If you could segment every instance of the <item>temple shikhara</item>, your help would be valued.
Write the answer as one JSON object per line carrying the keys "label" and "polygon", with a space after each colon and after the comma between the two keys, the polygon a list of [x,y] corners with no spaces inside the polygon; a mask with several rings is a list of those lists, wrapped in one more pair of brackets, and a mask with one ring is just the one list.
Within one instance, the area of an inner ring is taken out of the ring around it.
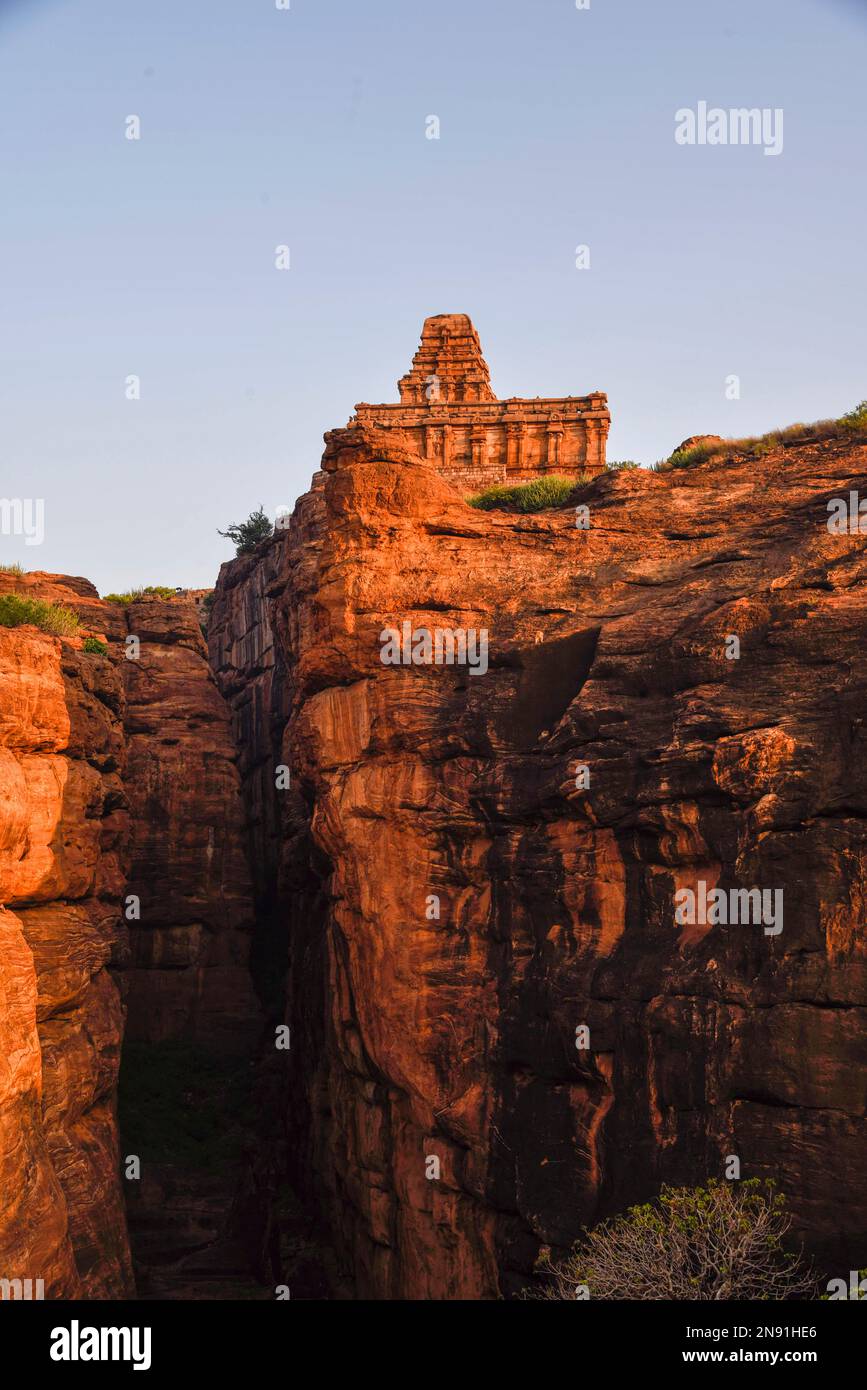
{"label": "temple shikhara", "polygon": [[393,431],[398,442],[424,458],[458,486],[477,490],[497,483],[526,481],[552,472],[567,476],[598,473],[605,467],[606,440],[610,421],[606,394],[597,391],[585,396],[498,399],[491,388],[489,369],[483,357],[478,334],[467,314],[447,314],[426,318],[410,371],[398,383],[400,403],[372,404],[360,402],[350,423]]}

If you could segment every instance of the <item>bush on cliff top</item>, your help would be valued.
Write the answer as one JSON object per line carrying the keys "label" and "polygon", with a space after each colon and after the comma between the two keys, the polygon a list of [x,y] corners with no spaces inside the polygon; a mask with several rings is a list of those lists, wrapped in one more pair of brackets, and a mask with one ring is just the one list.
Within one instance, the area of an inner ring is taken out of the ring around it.
{"label": "bush on cliff top", "polygon": [[244,521],[232,524],[224,531],[218,529],[218,534],[231,540],[235,544],[237,556],[252,552],[260,542],[273,534],[273,525],[261,506]]}
{"label": "bush on cliff top", "polygon": [[664,1185],[657,1200],[634,1208],[587,1231],[564,1259],[555,1262],[549,1249],[543,1249],[535,1267],[547,1282],[541,1290],[526,1290],[525,1298],[574,1301],[578,1296],[611,1300],[776,1300],[817,1294],[815,1279],[799,1255],[786,1252],[784,1244],[792,1223],[774,1183],[753,1179],[739,1182],[711,1180],[706,1187],[677,1189]]}
{"label": "bush on cliff top", "polygon": [[175,589],[168,586],[156,585],[143,586],[121,593],[112,593],[105,595],[103,601],[125,606],[143,599],[169,599],[175,596]]}
{"label": "bush on cliff top", "polygon": [[13,627],[32,625],[50,634],[64,636],[72,635],[78,630],[80,623],[78,616],[70,609],[33,598],[28,598],[17,594],[10,593],[0,595],[0,626]]}
{"label": "bush on cliff top", "polygon": [[811,423],[796,423],[784,428],[770,431],[760,436],[703,441],[687,449],[676,450],[666,459],[655,464],[655,471],[695,467],[711,458],[723,458],[736,454],[745,454],[750,457],[761,458],[775,448],[787,443],[807,443],[838,439],[849,439],[855,442],[867,442],[867,400],[863,400],[852,410],[837,418],[819,420]]}
{"label": "bush on cliff top", "polygon": [[466,499],[469,505],[482,510],[504,509],[527,513],[567,505],[575,489],[584,479],[571,479],[559,476],[547,476],[516,485],[497,485]]}

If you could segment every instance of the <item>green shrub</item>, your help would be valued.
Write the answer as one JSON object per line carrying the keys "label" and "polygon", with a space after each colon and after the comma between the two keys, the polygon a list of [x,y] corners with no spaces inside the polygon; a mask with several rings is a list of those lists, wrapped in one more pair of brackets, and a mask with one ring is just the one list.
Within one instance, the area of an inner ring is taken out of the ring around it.
{"label": "green shrub", "polygon": [[726,446],[717,443],[702,443],[685,450],[677,450],[666,461],[671,468],[682,468],[696,466],[715,455],[725,452]]}
{"label": "green shrub", "polygon": [[762,458],[772,450],[787,444],[809,443],[867,435],[867,400],[863,400],[853,409],[839,418],[823,419],[809,423],[800,422],[753,437],[733,438],[700,443],[686,450],[677,450],[654,466],[654,471],[663,472],[673,469],[695,467],[710,458],[724,458],[739,454],[754,458]]}
{"label": "green shrub", "polygon": [[83,647],[84,652],[92,653],[102,655],[107,655],[108,651],[108,645],[95,637],[89,636],[84,640]]}
{"label": "green shrub", "polygon": [[862,400],[854,409],[840,417],[839,424],[845,430],[851,432],[858,432],[867,431],[867,400]]}
{"label": "green shrub", "polygon": [[225,532],[218,529],[218,534],[231,540],[235,544],[237,556],[252,552],[261,541],[272,535],[274,527],[261,505],[244,522],[231,524]]}
{"label": "green shrub", "polygon": [[123,593],[110,593],[103,596],[104,602],[126,606],[136,601],[142,596],[143,590],[140,589]]}
{"label": "green shrub", "polygon": [[738,1182],[711,1180],[706,1187],[676,1189],[665,1185],[656,1201],[629,1209],[624,1213],[587,1231],[564,1259],[554,1262],[549,1249],[543,1249],[535,1267],[547,1282],[541,1290],[526,1290],[525,1297],[549,1300],[573,1300],[581,1294],[596,1300],[776,1300],[817,1294],[814,1276],[798,1255],[787,1252],[784,1245],[792,1223],[774,1183],[752,1179]]}
{"label": "green shrub", "polygon": [[103,601],[125,606],[146,599],[169,599],[175,596],[175,589],[169,586],[155,585],[143,586],[121,593],[112,593],[105,595]]}
{"label": "green shrub", "polygon": [[609,461],[606,467],[610,470],[625,470],[636,469],[641,467],[640,463],[630,460],[623,460],[621,461]]}
{"label": "green shrub", "polygon": [[80,623],[78,616],[70,609],[33,598],[27,598],[17,594],[9,593],[0,596],[0,626],[13,627],[32,625],[50,634],[62,636],[72,635],[78,630]]}
{"label": "green shrub", "polygon": [[585,478],[573,479],[552,475],[516,485],[497,485],[466,499],[469,505],[482,510],[506,509],[526,513],[567,505],[577,487]]}

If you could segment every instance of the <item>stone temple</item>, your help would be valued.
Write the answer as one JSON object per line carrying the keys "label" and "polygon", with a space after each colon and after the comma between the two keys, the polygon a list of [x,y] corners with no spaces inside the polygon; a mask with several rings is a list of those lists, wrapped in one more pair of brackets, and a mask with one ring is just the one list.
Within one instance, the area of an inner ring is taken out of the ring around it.
{"label": "stone temple", "polygon": [[478,490],[499,483],[524,481],[553,473],[568,476],[599,473],[605,466],[606,441],[610,420],[606,395],[598,391],[585,396],[498,399],[493,392],[477,332],[467,314],[447,314],[426,318],[410,371],[398,383],[400,402],[375,405],[360,402],[350,422],[393,432],[396,442],[432,463],[446,478],[465,490]]}

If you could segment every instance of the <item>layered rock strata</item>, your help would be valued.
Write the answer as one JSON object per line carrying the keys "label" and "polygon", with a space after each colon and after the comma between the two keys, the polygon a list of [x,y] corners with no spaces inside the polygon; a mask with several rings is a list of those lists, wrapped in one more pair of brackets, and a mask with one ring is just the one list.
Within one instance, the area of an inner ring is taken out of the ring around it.
{"label": "layered rock strata", "polygon": [[127,635],[138,641],[138,657],[122,661],[126,695],[127,787],[132,827],[127,895],[131,896],[128,1037],[135,1042],[189,1041],[220,1050],[251,1053],[258,1039],[262,1019],[248,969],[253,920],[251,885],[245,846],[244,816],[228,710],[210,674],[198,615],[192,604],[156,601],[135,603],[126,610]]}
{"label": "layered rock strata", "polygon": [[[122,1042],[149,1050],[145,1073],[158,1079],[166,1045],[187,1050],[193,1092],[202,1066],[218,1089],[250,1064],[260,1039],[262,1016],[249,971],[253,910],[239,782],[228,712],[208,669],[198,610],[191,601],[104,604],[88,581],[38,573],[0,575],[0,589],[71,608],[82,620],[81,632],[63,640],[30,627],[0,628],[0,958],[0,1279],[41,1280],[45,1298],[133,1296],[117,1124],[117,1085]],[[152,1147],[154,1116],[146,1115],[135,1125],[143,1176],[125,1183],[139,1235],[159,1226],[158,1245],[206,1245],[227,1228],[239,1174],[237,1158],[191,1177],[157,1161]],[[179,1137],[202,1122],[184,1112],[181,1088],[176,1120]],[[107,653],[83,650],[83,633],[106,639]]]}
{"label": "layered rock strata", "polygon": [[[865,882],[865,562],[861,536],[829,534],[827,501],[865,484],[867,449],[831,440],[664,474],[636,470],[603,474],[580,491],[574,506],[527,516],[473,511],[437,470],[384,435],[358,428],[330,435],[320,484],[298,504],[290,529],[220,574],[211,652],[239,729],[250,800],[266,832],[276,882],[302,884],[306,913],[291,912],[287,1017],[294,1031],[288,1070],[294,1117],[305,1116],[299,1146],[361,1296],[488,1299],[526,1286],[540,1244],[567,1245],[583,1225],[654,1194],[662,1183],[700,1183],[739,1161],[741,1174],[778,1180],[809,1248],[831,1265],[863,1260],[867,1234],[864,1071],[867,976],[863,926]],[[384,633],[487,633],[487,672],[429,661],[383,664]],[[733,911],[757,888],[783,907],[774,919],[713,922],[701,905],[718,888]],[[275,795],[269,775],[277,758],[291,770],[291,789]],[[279,709],[267,704],[279,670]]]}
{"label": "layered rock strata", "polygon": [[[0,936],[0,1279],[31,1281],[31,1296],[59,1297],[127,1297],[133,1289],[120,1178],[115,1099],[123,1020],[122,1000],[108,967],[117,953],[120,935],[118,906],[124,880],[128,819],[123,788],[123,697],[119,671],[109,659],[29,627],[0,629]],[[85,581],[31,575],[22,587],[36,596],[64,602],[94,616],[101,607],[95,590]],[[2,575],[4,590],[14,586],[11,577]]]}

